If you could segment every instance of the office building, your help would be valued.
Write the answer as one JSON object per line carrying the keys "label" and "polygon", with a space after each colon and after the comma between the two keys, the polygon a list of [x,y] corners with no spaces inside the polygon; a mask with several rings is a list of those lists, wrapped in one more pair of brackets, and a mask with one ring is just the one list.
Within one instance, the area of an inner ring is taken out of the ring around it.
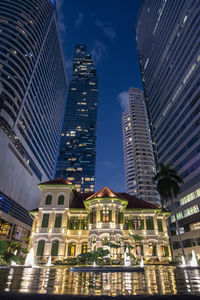
{"label": "office building", "polygon": [[153,152],[152,142],[149,125],[149,121],[147,113],[146,104],[145,104],[143,91],[137,88],[129,88],[129,107],[131,127],[133,152],[134,162],[135,176],[137,195],[140,198],[146,201],[154,203],[160,205],[160,198],[158,193],[156,189],[156,186],[152,179],[156,173],[156,169]]}
{"label": "office building", "polygon": [[[145,91],[150,110],[153,133],[156,141],[159,161],[165,164],[171,162],[184,182],[181,188],[181,192],[175,201],[176,211],[177,216],[181,233],[181,237],[186,254],[190,254],[193,249],[196,254],[200,254],[200,158],[199,154],[200,150],[200,46],[199,38],[200,34],[200,1],[144,0],[138,18],[136,26],[136,37],[142,76]],[[175,226],[175,218],[172,214],[170,225],[172,240],[173,251],[176,256],[181,252],[180,246]],[[167,205],[170,210],[173,210],[169,201]]]}
{"label": "office building", "polygon": [[137,195],[136,184],[135,172],[134,163],[133,144],[132,137],[132,130],[129,111],[126,111],[122,113],[122,122],[123,142],[124,162],[125,180],[126,192],[129,194],[133,195]]}
{"label": "office building", "polygon": [[0,0],[0,7],[0,150],[0,229],[0,236],[11,237],[14,225],[23,227],[23,223],[31,225],[31,220],[26,211],[38,206],[40,196],[37,185],[42,180],[50,180],[54,174],[56,154],[60,136],[60,131],[67,85],[63,59],[58,33],[56,17],[55,2],[48,0],[41,1],[37,0]]}
{"label": "office building", "polygon": [[71,83],[70,83],[68,96],[61,137],[59,154],[57,162],[55,178],[63,177],[72,182],[76,187],[78,191],[87,192],[94,191],[95,177],[96,144],[96,131],[98,95],[96,70],[92,60],[91,55],[87,53],[87,46],[83,44],[77,44],[75,47],[75,51],[73,65],[73,74]]}
{"label": "office building", "polygon": [[[30,212],[35,216],[30,239],[29,248],[33,247],[35,263],[47,263],[51,255],[52,262],[72,258],[82,253],[96,249],[100,247],[107,248],[104,244],[105,238],[113,244],[117,243],[120,247],[113,248],[109,247],[111,259],[118,261],[124,257],[124,246],[128,244],[133,247],[130,251],[134,256],[143,257],[151,262],[158,261],[169,263],[171,256],[166,222],[169,216],[169,212],[154,205],[137,198],[126,193],[116,193],[107,187],[105,187],[96,193],[84,193],[78,192],[74,193],[74,186],[68,181],[62,178],[42,183],[38,186],[42,191],[41,201],[38,209]],[[142,236],[142,240],[135,243],[130,236],[130,232],[134,235]]]}

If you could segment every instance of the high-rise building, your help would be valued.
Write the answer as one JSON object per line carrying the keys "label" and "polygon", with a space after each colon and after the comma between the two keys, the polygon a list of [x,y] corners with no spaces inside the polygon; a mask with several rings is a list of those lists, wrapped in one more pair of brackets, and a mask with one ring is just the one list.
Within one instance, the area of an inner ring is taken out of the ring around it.
{"label": "high-rise building", "polygon": [[134,170],[134,174],[136,186],[137,196],[146,201],[155,203],[160,204],[160,198],[158,193],[156,189],[156,186],[152,179],[156,173],[156,169],[153,152],[151,134],[150,135],[149,121],[147,113],[146,104],[145,104],[143,91],[137,88],[129,88],[129,102],[130,126],[132,138],[131,139],[133,155]]}
{"label": "high-rise building", "polygon": [[60,149],[56,169],[56,173],[55,177],[63,177],[72,182],[76,187],[78,191],[85,192],[94,191],[95,177],[96,144],[97,103],[98,99],[97,79],[95,66],[92,61],[91,55],[87,53],[87,46],[83,44],[77,44],[75,47],[75,51],[73,65],[73,73],[72,80],[70,84],[62,132],[61,136]]}
{"label": "high-rise building", "polygon": [[[151,114],[153,131],[157,145],[158,157],[159,162],[166,164],[171,162],[184,182],[181,188],[181,192],[175,201],[176,212],[181,233],[181,237],[186,253],[191,253],[192,249],[200,255],[200,251],[198,245],[200,245],[200,188],[200,127],[200,44],[199,40],[200,32],[200,0],[195,1],[191,0],[186,1],[160,0],[144,0],[138,18],[136,26],[136,37],[144,87]],[[175,219],[172,212],[170,228],[172,236],[172,243],[174,254],[176,255],[181,252],[179,241],[175,228]],[[172,210],[170,201],[167,205],[170,210]]]}
{"label": "high-rise building", "polygon": [[[0,0],[0,7],[0,150],[0,216],[1,220],[0,233],[10,236],[12,230],[8,222],[9,217],[16,224],[17,222],[28,223],[26,211],[38,206],[39,196],[37,185],[41,180],[50,180],[54,174],[56,154],[60,136],[60,130],[67,87],[67,83],[57,26],[55,2],[50,0],[28,0],[24,1],[18,0]],[[8,223],[5,227],[4,221]]]}
{"label": "high-rise building", "polygon": [[129,110],[122,113],[122,123],[123,141],[124,161],[125,178],[126,192],[132,195],[137,195],[136,184],[135,172],[134,163],[133,143],[132,138],[132,130],[130,116]]}

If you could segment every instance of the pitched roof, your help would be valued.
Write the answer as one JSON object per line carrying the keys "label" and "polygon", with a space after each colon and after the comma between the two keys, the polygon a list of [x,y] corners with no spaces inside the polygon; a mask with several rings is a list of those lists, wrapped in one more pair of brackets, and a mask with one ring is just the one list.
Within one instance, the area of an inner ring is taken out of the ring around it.
{"label": "pitched roof", "polygon": [[41,185],[72,185],[72,184],[71,182],[66,180],[67,179],[61,178],[57,178],[52,180],[38,184]]}
{"label": "pitched roof", "polygon": [[138,198],[135,196],[125,193],[119,193],[117,194],[121,196],[120,197],[128,201],[127,209],[131,208],[135,209],[134,208],[152,209],[156,209],[161,208],[158,205],[147,202],[139,198]]}
{"label": "pitched roof", "polygon": [[74,192],[74,198],[73,198],[71,203],[70,204],[70,208],[81,208],[85,209],[84,202],[85,199],[92,195],[92,193],[88,193]]}
{"label": "pitched roof", "polygon": [[119,194],[114,192],[114,191],[107,187],[102,188],[100,191],[99,191],[94,194],[93,194],[89,197],[85,200],[88,200],[98,198],[122,198]]}

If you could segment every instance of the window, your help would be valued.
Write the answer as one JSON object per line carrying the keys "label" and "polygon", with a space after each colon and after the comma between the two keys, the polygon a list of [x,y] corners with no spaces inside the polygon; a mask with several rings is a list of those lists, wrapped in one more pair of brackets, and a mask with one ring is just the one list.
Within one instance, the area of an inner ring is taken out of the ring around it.
{"label": "window", "polygon": [[61,194],[58,198],[58,205],[64,205],[64,196],[62,195]]}
{"label": "window", "polygon": [[146,217],[146,229],[149,230],[154,230],[154,226],[153,217]]}
{"label": "window", "polygon": [[59,241],[58,240],[54,240],[52,243],[51,254],[51,256],[57,256],[58,254],[59,245]]}
{"label": "window", "polygon": [[90,223],[94,224],[95,222],[96,224],[96,208],[92,208],[92,211],[90,213]]}
{"label": "window", "polygon": [[158,229],[159,232],[163,232],[163,230],[162,219],[158,219],[157,221]]}
{"label": "window", "polygon": [[144,229],[144,221],[139,217],[134,217],[133,220],[133,229],[136,230],[140,230]]}
{"label": "window", "polygon": [[79,221],[78,217],[71,217],[68,221],[68,229],[74,230],[78,230],[79,228]]}
{"label": "window", "polygon": [[51,205],[52,201],[52,195],[47,195],[45,202],[45,205]]}
{"label": "window", "polygon": [[44,228],[48,228],[49,218],[49,214],[43,214],[43,218],[41,227]]}
{"label": "window", "polygon": [[128,217],[125,217],[125,220],[124,229],[127,230],[129,229],[129,221]]}
{"label": "window", "polygon": [[101,221],[104,222],[110,222],[112,217],[112,211],[110,210],[108,206],[104,206],[102,210],[101,211]]}
{"label": "window", "polygon": [[120,223],[120,212],[118,208],[116,208],[116,223]]}
{"label": "window", "polygon": [[54,227],[57,228],[61,228],[62,218],[62,214],[56,214]]}
{"label": "window", "polygon": [[86,253],[87,251],[87,242],[83,242],[85,243],[82,243],[81,252],[82,253]]}
{"label": "window", "polygon": [[36,256],[43,256],[44,252],[45,242],[44,240],[40,240],[38,243],[37,252]]}
{"label": "window", "polygon": [[76,244],[74,243],[69,243],[68,248],[68,256],[75,256],[76,250]]}
{"label": "window", "polygon": [[162,245],[161,246],[161,256],[166,257],[170,256],[169,255],[169,250],[168,246]]}
{"label": "window", "polygon": [[81,224],[81,229],[86,230],[88,229],[88,218],[87,217],[83,217]]}
{"label": "window", "polygon": [[139,256],[143,256],[144,255],[143,250],[143,244],[140,243],[136,244],[136,248],[135,246],[136,250],[136,255]]}
{"label": "window", "polygon": [[152,256],[156,256],[157,255],[156,248],[156,243],[152,242],[150,242],[149,245],[149,255]]}

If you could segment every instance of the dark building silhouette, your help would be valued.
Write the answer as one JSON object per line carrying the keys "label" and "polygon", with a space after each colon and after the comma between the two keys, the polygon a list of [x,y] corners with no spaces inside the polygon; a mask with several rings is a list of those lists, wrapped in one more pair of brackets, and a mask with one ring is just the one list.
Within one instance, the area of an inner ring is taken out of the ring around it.
{"label": "dark building silhouette", "polygon": [[73,76],[70,84],[61,138],[59,156],[57,162],[55,177],[63,177],[72,182],[76,187],[78,191],[85,192],[94,191],[95,177],[96,142],[96,133],[97,111],[98,94],[96,70],[92,60],[91,55],[87,53],[87,46],[83,44],[77,44],[75,47],[75,51],[73,65]]}

